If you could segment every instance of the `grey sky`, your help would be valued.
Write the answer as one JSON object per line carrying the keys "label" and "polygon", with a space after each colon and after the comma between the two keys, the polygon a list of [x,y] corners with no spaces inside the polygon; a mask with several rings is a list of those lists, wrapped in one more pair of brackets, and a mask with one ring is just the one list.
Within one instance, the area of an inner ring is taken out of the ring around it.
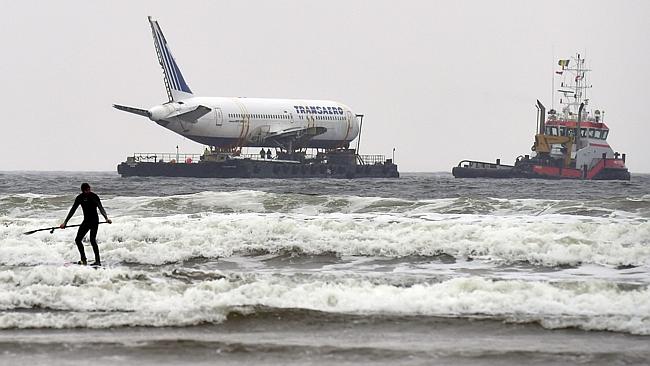
{"label": "grey sky", "polygon": [[592,106],[606,111],[606,121],[611,129],[609,141],[615,151],[626,152],[631,173],[650,172],[649,146],[650,122],[647,113],[647,90],[650,85],[650,1],[327,1],[4,1],[0,19],[0,77],[3,106],[0,170],[112,170],[132,152],[173,152],[177,144],[181,151],[200,153],[203,148],[143,118],[112,109],[112,102],[147,108],[166,100],[161,71],[155,55],[146,15],[157,17],[188,84],[197,95],[330,99],[348,104],[355,112],[366,114],[360,152],[390,155],[394,146],[400,171],[447,171],[463,158],[512,162],[517,155],[530,153],[535,127],[535,99],[551,106],[551,79],[558,58],[580,53],[586,55],[594,88],[589,92]]}

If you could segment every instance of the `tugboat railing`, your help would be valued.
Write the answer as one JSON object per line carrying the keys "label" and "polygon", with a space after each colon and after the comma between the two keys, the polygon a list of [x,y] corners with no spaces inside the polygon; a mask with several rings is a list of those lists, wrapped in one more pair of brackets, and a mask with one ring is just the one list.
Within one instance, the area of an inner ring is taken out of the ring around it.
{"label": "tugboat railing", "polygon": [[463,160],[458,163],[457,167],[471,168],[480,169],[509,169],[514,166],[509,165],[501,164],[499,158],[496,163],[476,161],[470,160]]}

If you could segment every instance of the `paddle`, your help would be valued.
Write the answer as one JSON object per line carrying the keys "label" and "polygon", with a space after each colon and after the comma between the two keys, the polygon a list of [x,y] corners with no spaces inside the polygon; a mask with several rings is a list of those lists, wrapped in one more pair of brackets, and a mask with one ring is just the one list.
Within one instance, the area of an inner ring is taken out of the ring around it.
{"label": "paddle", "polygon": [[[50,233],[52,233],[57,229],[62,229],[58,226],[55,227],[45,228],[29,231],[22,234],[26,235],[30,235],[37,232],[42,231],[50,231]],[[75,225],[68,225],[64,228],[77,227],[81,226],[81,224],[77,224]],[[97,224],[103,224],[108,222],[100,222]]]}

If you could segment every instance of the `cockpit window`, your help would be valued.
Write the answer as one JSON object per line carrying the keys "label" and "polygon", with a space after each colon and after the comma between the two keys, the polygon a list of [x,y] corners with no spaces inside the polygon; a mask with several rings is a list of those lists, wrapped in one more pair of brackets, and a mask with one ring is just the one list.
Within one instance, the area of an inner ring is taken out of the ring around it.
{"label": "cockpit window", "polygon": [[594,137],[597,139],[601,139],[601,134],[602,130],[600,129],[596,129],[591,131],[595,131],[594,133]]}
{"label": "cockpit window", "polygon": [[603,130],[602,133],[601,137],[604,141],[605,140],[607,139],[608,133],[610,131],[606,130]]}

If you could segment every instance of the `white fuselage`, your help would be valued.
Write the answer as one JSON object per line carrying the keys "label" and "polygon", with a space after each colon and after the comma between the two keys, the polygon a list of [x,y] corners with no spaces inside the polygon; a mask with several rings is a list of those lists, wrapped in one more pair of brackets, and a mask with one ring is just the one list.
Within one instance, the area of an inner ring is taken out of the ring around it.
{"label": "white fuselage", "polygon": [[[317,148],[332,148],[345,147],[359,134],[359,123],[356,116],[350,108],[338,102],[323,100],[275,99],[231,97],[190,97],[182,100],[169,102],[149,109],[150,119],[164,127],[202,144],[221,147],[250,146],[276,146],[272,140],[264,137],[277,133],[314,127],[326,128],[325,132],[321,133],[306,141],[302,147]],[[198,106],[203,106],[211,109],[208,113],[193,121],[173,116],[196,108]]]}

